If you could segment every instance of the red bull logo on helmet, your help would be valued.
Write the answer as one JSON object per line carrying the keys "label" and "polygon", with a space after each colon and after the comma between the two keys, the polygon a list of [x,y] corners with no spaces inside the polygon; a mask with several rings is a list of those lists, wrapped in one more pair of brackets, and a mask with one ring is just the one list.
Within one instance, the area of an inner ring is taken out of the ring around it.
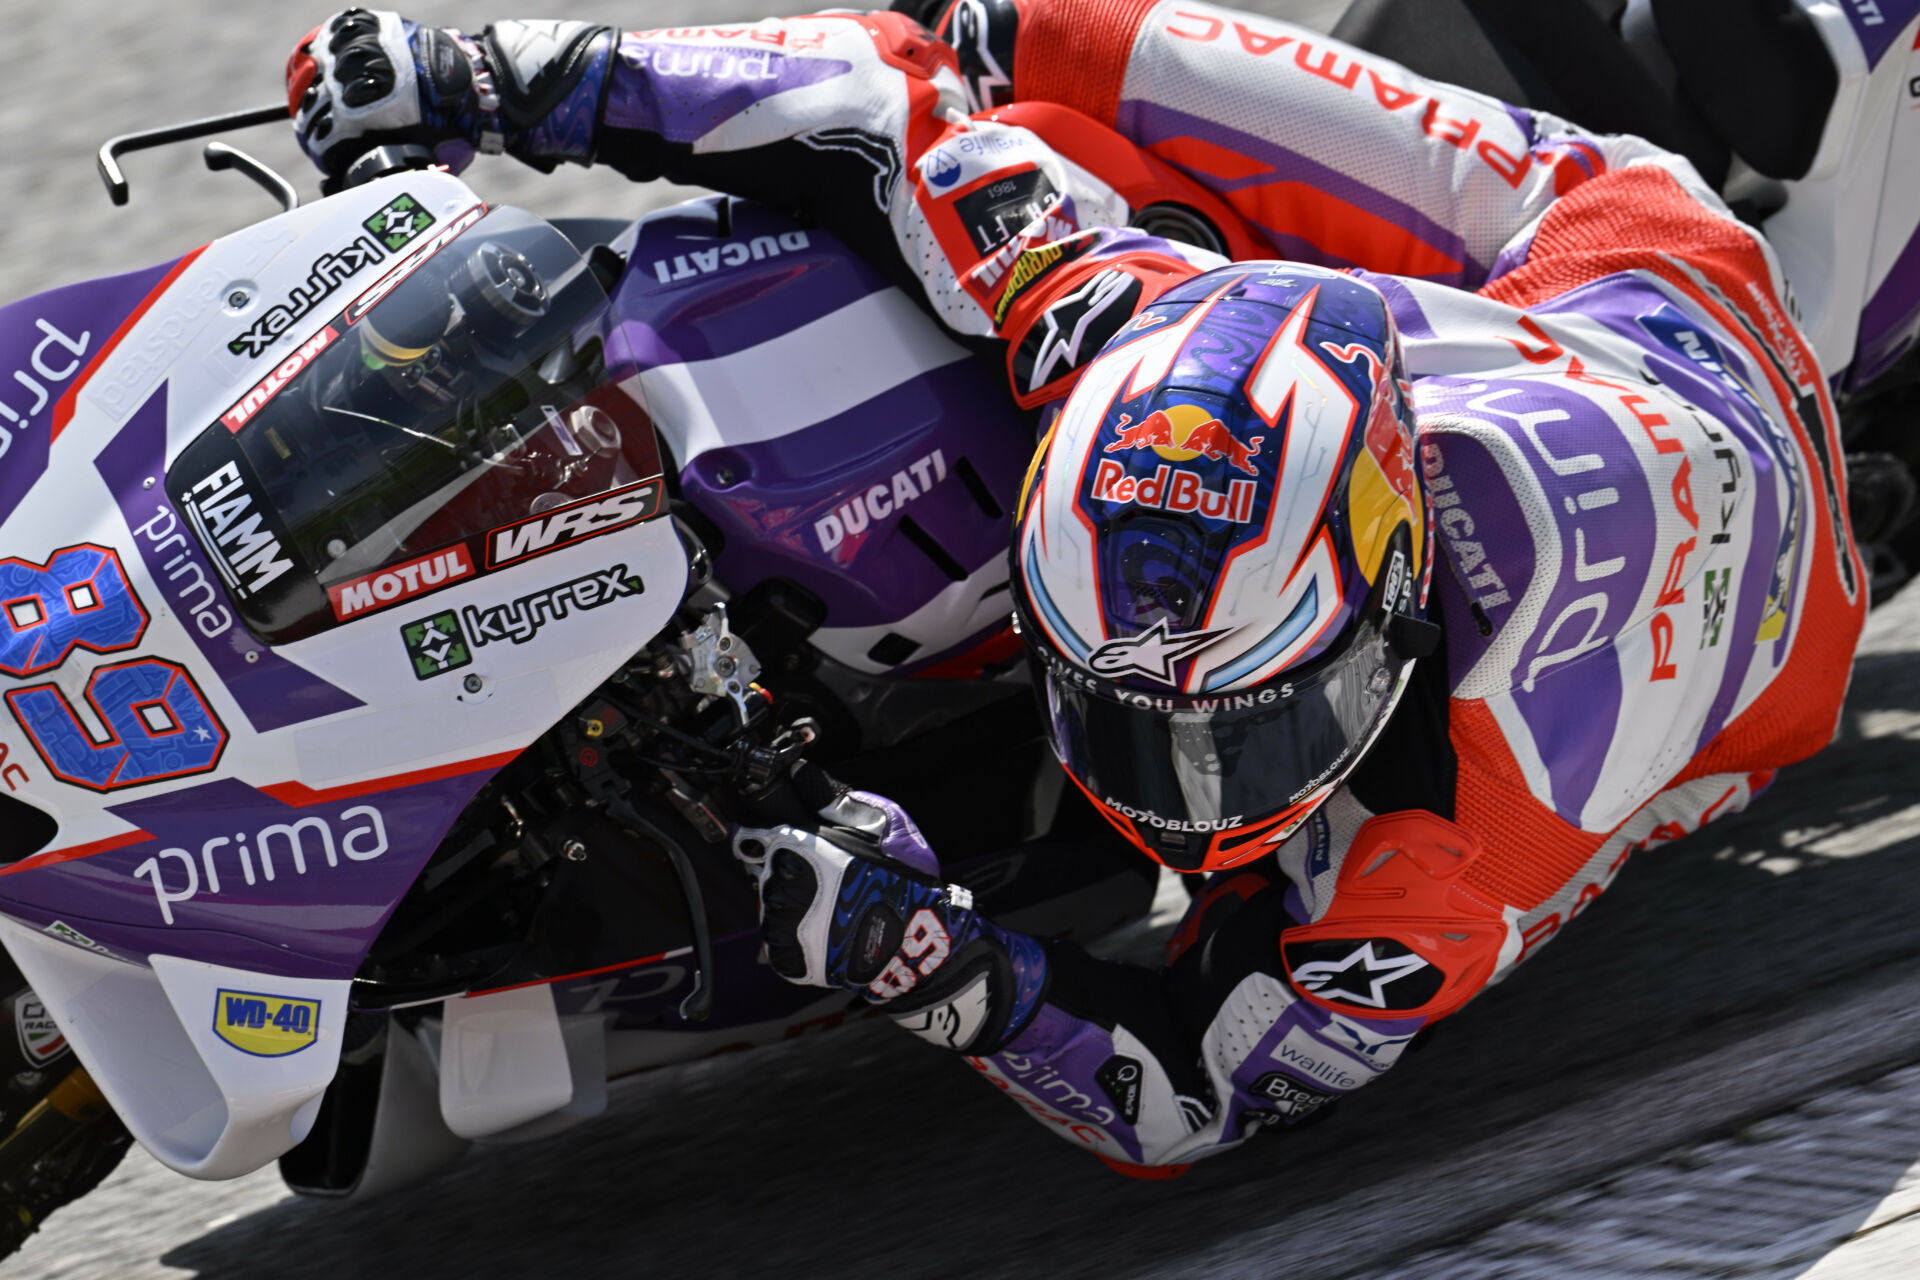
{"label": "red bull logo on helmet", "polygon": [[1128,414],[1120,417],[1118,438],[1103,450],[1108,453],[1149,448],[1168,461],[1186,461],[1202,457],[1211,460],[1222,460],[1248,475],[1258,475],[1252,459],[1259,454],[1264,437],[1257,435],[1242,443],[1223,422],[1197,405],[1175,405],[1156,411],[1134,424]]}
{"label": "red bull logo on helmet", "polygon": [[[1133,475],[1120,461],[1102,459],[1096,468],[1091,496],[1096,501],[1124,503],[1239,523],[1253,520],[1257,479],[1231,479],[1223,489],[1207,488],[1200,474],[1179,466],[1158,465],[1150,476]],[[1249,475],[1258,475],[1252,460],[1259,452],[1263,436],[1241,442],[1224,423],[1197,405],[1175,405],[1155,411],[1136,424],[1125,414],[1119,420],[1119,437],[1105,448],[1105,453],[1146,449],[1171,464],[1201,459],[1224,462]]]}
{"label": "red bull logo on helmet", "polygon": [[1162,464],[1150,477],[1130,477],[1119,462],[1104,460],[1098,466],[1091,496],[1098,501],[1133,504],[1178,513],[1190,513],[1236,523],[1252,521],[1257,483],[1252,480],[1233,479],[1224,491],[1207,488],[1196,473]]}

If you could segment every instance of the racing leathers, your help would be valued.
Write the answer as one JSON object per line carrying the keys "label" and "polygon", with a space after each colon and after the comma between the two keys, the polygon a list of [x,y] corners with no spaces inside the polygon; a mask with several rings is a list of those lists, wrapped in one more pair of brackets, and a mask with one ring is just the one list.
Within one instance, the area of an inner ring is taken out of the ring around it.
{"label": "racing leathers", "polygon": [[[1026,939],[976,915],[890,810],[866,836],[831,824],[769,860],[764,896],[785,911],[782,970],[805,980],[864,988],[917,1033],[946,1045],[1060,1134],[1133,1171],[1176,1166],[1309,1115],[1393,1066],[1410,1038],[1504,976],[1605,890],[1631,855],[1745,806],[1779,769],[1832,738],[1867,601],[1850,535],[1834,410],[1771,253],[1676,156],[1445,86],[1296,26],[1185,0],[962,0],[944,20],[957,51],[900,14],[844,14],[627,33],[569,23],[499,23],[481,38],[414,28],[386,15],[348,40],[323,27],[288,69],[303,136],[328,169],[337,140],[426,133],[444,160],[500,149],[536,163],[595,162],[803,209],[881,263],[955,333],[1002,348],[1015,397],[1035,409],[1063,398],[1080,367],[1170,284],[1223,263],[1222,256],[1125,226],[1146,201],[1180,203],[1233,257],[1303,261],[1360,272],[1389,299],[1411,384],[1438,559],[1429,608],[1445,635],[1351,782],[1276,850],[1208,883],[1156,971],[1095,960],[1072,944]],[[382,81],[366,40],[408,66]]]}

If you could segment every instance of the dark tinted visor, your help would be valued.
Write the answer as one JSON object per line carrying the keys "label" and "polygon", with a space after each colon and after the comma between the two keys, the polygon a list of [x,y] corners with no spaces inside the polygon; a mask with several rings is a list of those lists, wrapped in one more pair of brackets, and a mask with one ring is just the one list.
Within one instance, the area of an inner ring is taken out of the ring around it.
{"label": "dark tinted visor", "polygon": [[516,555],[549,534],[525,522],[660,474],[650,422],[618,384],[633,372],[620,350],[608,298],[582,255],[552,227],[522,210],[501,207],[442,244],[427,243],[305,343],[274,349],[280,364],[258,363],[264,379],[187,448],[168,471],[167,490],[200,537],[249,628],[270,643],[297,639],[489,565],[488,532],[510,528]]}
{"label": "dark tinted visor", "polygon": [[1356,760],[1392,707],[1405,662],[1388,644],[1378,618],[1365,622],[1350,644],[1317,666],[1289,673],[1254,690],[1205,696],[1185,696],[1141,691],[1108,683],[1054,655],[1034,621],[1021,617],[1049,738],[1060,761],[1096,798],[1145,827],[1182,833],[1199,833],[1249,826],[1291,807],[1339,776]]}

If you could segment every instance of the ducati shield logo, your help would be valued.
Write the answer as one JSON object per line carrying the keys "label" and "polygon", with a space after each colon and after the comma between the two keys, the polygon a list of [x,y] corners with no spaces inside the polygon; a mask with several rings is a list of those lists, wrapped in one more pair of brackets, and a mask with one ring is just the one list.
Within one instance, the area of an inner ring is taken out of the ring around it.
{"label": "ducati shield logo", "polygon": [[19,1047],[24,1058],[33,1066],[42,1066],[63,1054],[68,1049],[64,1035],[44,1004],[31,989],[20,993],[14,1004],[14,1017]]}
{"label": "ducati shield logo", "polygon": [[1088,663],[1096,674],[1111,678],[1132,674],[1140,675],[1170,686],[1177,684],[1174,672],[1174,664],[1189,658],[1234,632],[1234,627],[1175,635],[1170,633],[1164,617],[1147,630],[1136,635],[1110,641],[1093,650]]}
{"label": "ducati shield logo", "polygon": [[244,1053],[262,1057],[284,1057],[304,1050],[317,1041],[321,1002],[317,1000],[220,989],[216,991],[213,1030],[220,1039]]}

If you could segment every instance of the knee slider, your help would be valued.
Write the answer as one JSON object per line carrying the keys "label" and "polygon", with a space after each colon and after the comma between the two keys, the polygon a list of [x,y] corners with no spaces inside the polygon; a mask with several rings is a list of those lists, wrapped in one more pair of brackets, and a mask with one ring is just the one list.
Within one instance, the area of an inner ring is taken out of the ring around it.
{"label": "knee slider", "polygon": [[1483,851],[1476,836],[1426,811],[1407,811],[1377,816],[1361,826],[1347,852],[1326,914],[1311,924],[1284,929],[1279,940],[1289,981],[1308,1002],[1348,1015],[1436,1020],[1457,1011],[1493,977],[1508,930],[1500,906],[1467,887],[1461,877]]}

